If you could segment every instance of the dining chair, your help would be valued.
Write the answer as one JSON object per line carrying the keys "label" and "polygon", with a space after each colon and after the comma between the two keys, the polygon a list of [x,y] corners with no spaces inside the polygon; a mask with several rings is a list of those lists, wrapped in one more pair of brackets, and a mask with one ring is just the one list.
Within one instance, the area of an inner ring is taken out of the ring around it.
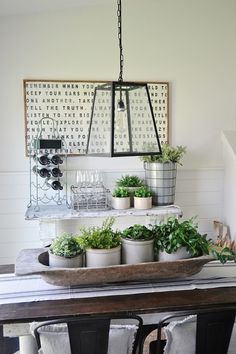
{"label": "dining chair", "polygon": [[[231,336],[235,320],[235,316],[236,310],[225,310],[203,311],[195,312],[185,312],[177,313],[167,316],[158,322],[157,327],[157,340],[152,342],[150,345],[150,354],[223,354],[236,353],[236,343],[231,342]],[[162,337],[164,331],[166,343],[163,350],[163,341]],[[236,337],[236,330],[234,330],[234,334]]]}
{"label": "dining chair", "polygon": [[33,324],[32,330],[37,342],[39,353],[48,354],[131,354],[135,354],[137,351],[141,329],[143,324],[142,318],[135,315],[113,316],[92,316],[73,317],[37,323]]}

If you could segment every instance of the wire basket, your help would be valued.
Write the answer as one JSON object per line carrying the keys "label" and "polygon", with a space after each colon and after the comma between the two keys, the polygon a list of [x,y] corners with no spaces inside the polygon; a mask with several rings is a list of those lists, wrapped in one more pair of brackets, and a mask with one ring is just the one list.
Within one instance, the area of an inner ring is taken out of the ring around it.
{"label": "wire basket", "polygon": [[102,186],[96,187],[83,187],[71,186],[71,200],[72,208],[76,210],[105,210],[110,209],[110,190],[101,185]]}

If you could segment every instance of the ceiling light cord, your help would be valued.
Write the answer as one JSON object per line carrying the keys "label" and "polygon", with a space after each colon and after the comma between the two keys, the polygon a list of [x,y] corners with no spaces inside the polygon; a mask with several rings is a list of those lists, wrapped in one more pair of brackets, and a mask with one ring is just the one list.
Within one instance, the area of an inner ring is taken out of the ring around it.
{"label": "ceiling light cord", "polygon": [[118,80],[119,82],[123,82],[123,72],[124,58],[123,54],[122,39],[122,21],[121,14],[122,16],[121,4],[121,0],[117,0],[117,9],[118,27],[118,38],[119,42],[120,58],[120,71]]}

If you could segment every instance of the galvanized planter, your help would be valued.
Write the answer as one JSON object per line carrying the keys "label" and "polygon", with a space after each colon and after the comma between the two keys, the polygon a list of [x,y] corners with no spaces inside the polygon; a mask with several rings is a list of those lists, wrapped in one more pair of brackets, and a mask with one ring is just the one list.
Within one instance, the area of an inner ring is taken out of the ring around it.
{"label": "galvanized planter", "polygon": [[177,171],[177,164],[172,162],[165,163],[153,162],[149,163],[144,161],[145,176],[145,180],[146,184],[151,190],[153,194],[153,205],[169,205],[174,204],[175,198],[176,177]]}

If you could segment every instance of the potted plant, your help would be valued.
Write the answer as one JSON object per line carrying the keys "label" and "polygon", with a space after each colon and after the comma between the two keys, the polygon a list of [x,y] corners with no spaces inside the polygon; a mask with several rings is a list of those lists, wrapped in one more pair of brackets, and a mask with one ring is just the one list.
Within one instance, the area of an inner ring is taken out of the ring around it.
{"label": "potted plant", "polygon": [[152,208],[152,194],[150,190],[147,186],[140,186],[134,193],[134,208],[137,209],[148,209]]}
{"label": "potted plant", "polygon": [[153,234],[155,239],[154,243],[155,253],[159,261],[174,261],[177,259],[181,259],[185,258],[196,257],[209,254],[209,248],[212,240],[208,240],[206,234],[202,235],[198,232],[198,227],[193,218],[181,222],[176,218],[170,217],[167,222],[159,225],[154,225],[152,229]]}
{"label": "potted plant", "polygon": [[126,209],[130,208],[130,197],[129,193],[128,188],[124,187],[118,187],[113,191],[112,196],[112,207],[115,209]]}
{"label": "potted plant", "polygon": [[236,245],[235,241],[232,241],[223,237],[224,238],[219,238],[215,241],[216,242],[212,241],[209,248],[210,253],[218,260],[223,264],[227,262],[229,260],[236,262]]}
{"label": "potted plant", "polygon": [[154,259],[154,241],[152,231],[144,225],[136,224],[129,227],[124,230],[121,235],[122,249],[122,263],[127,264],[133,264],[147,262],[152,262]]}
{"label": "potted plant", "polygon": [[[140,160],[144,161],[145,177],[145,181],[146,185],[150,188],[153,194],[153,205],[169,205],[174,203],[175,197],[176,176],[177,172],[177,164],[181,164],[181,160],[186,152],[186,147],[180,146],[173,147],[166,143],[162,147],[162,155],[150,155],[142,156]],[[149,150],[148,145],[145,149]]]}
{"label": "potted plant", "polygon": [[135,175],[124,175],[116,182],[117,186],[121,187],[134,188],[139,187],[143,185],[144,185],[144,181],[139,177]]}
{"label": "potted plant", "polygon": [[70,234],[65,233],[60,236],[54,239],[48,251],[49,255],[49,266],[56,267],[74,268],[83,266],[83,250],[77,240],[74,236]]}
{"label": "potted plant", "polygon": [[144,181],[139,176],[135,175],[130,175],[126,174],[128,175],[123,175],[121,178],[116,181],[116,185],[119,187],[123,187],[128,188],[129,193],[130,197],[130,203],[133,208],[134,204],[134,193],[137,189],[138,188],[144,185]]}
{"label": "potted plant", "polygon": [[78,236],[78,241],[81,247],[85,249],[86,259],[86,267],[100,267],[105,266],[116,265],[120,264],[120,259],[121,247],[120,245],[121,241],[120,232],[111,230],[115,220],[112,216],[103,222],[101,227],[97,226],[87,227],[89,228],[83,228],[79,237]]}

